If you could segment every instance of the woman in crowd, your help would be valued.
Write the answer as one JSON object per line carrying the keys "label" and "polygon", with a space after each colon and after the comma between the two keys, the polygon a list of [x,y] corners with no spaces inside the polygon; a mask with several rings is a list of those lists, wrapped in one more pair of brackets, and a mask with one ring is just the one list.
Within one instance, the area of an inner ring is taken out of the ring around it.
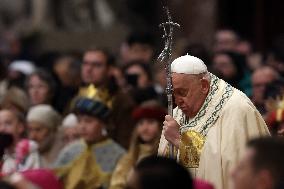
{"label": "woman in crowd", "polygon": [[30,101],[31,106],[37,105],[40,104],[52,104],[52,102],[55,92],[55,85],[56,85],[54,80],[50,74],[44,70],[37,70],[28,77],[27,82],[27,90]]}
{"label": "woman in crowd", "polygon": [[152,155],[157,153],[158,144],[162,127],[162,122],[166,114],[165,110],[159,106],[155,101],[150,101],[145,103],[135,109],[132,114],[133,117],[136,121],[136,126],[133,133],[132,139],[128,153],[123,156],[118,163],[112,177],[110,189],[120,189],[124,188],[126,184],[127,176],[132,168],[138,161],[146,156]]}

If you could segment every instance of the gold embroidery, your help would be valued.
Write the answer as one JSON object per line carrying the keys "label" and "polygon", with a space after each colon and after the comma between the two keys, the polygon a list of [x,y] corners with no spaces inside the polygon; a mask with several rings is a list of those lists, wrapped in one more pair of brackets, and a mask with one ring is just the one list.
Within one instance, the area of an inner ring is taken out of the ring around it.
{"label": "gold embroidery", "polygon": [[113,107],[112,106],[112,98],[108,91],[105,89],[100,89],[96,88],[93,84],[90,84],[89,86],[81,88],[79,92],[79,97],[83,97],[94,100],[99,101],[106,105],[109,108]]}
{"label": "gold embroidery", "polygon": [[181,164],[188,168],[198,168],[199,164],[200,155],[204,144],[205,142],[205,138],[199,133],[195,131],[192,130],[188,130],[190,131],[184,132],[181,136],[180,151],[180,155],[179,159]]}
{"label": "gold embroidery", "polygon": [[99,188],[103,186],[108,184],[110,180],[110,173],[104,172],[101,168],[99,164],[98,164],[94,155],[93,154],[92,147],[94,146],[87,146],[85,143],[85,148],[83,152],[73,161],[69,164],[65,166],[55,169],[56,175],[60,178],[63,183],[65,187],[63,188],[68,189],[80,189],[78,188],[90,189]]}
{"label": "gold embroidery", "polygon": [[[181,125],[183,125],[180,129],[181,142],[180,147],[180,153],[179,160],[185,167],[190,168],[199,168],[199,162],[202,149],[205,142],[205,139],[209,130],[215,123],[219,117],[219,115],[224,105],[232,95],[234,90],[229,84],[225,83],[225,89],[219,89],[219,87],[216,87],[216,90],[222,90],[222,95],[219,97],[215,97],[213,93],[209,94],[210,98],[216,98],[215,102],[218,102],[218,104],[208,105],[210,104],[203,105],[204,109],[201,110],[202,113],[198,113],[197,117],[192,120],[189,124],[182,123]],[[206,101],[208,104],[211,100]]]}

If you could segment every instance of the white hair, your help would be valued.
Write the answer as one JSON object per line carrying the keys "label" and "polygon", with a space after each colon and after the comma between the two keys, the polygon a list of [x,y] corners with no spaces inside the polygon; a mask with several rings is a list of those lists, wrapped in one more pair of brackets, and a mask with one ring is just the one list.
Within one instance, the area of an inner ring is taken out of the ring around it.
{"label": "white hair", "polygon": [[210,82],[211,80],[211,76],[209,72],[207,71],[203,73],[202,74],[202,79],[204,79]]}

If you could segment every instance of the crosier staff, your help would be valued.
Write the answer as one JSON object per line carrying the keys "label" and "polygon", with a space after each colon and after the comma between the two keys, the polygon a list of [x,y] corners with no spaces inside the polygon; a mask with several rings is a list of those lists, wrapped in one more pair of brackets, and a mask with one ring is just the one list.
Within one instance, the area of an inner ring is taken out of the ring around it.
{"label": "crosier staff", "polygon": [[[165,10],[168,18],[168,21],[160,24],[159,27],[163,28],[164,33],[162,37],[163,38],[165,42],[164,44],[164,48],[158,57],[158,61],[165,63],[166,77],[166,91],[168,103],[168,114],[173,117],[173,103],[172,92],[173,92],[171,72],[172,51],[173,37],[173,33],[174,27],[180,27],[179,23],[174,23],[172,20],[168,7],[164,7]],[[174,151],[174,146],[173,144],[169,144],[169,157],[171,158],[175,158]]]}

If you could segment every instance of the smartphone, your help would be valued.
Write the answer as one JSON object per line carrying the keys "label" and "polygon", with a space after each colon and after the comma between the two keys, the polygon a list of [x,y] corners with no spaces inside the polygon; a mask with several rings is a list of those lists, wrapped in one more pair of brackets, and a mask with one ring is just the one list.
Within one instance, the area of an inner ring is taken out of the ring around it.
{"label": "smartphone", "polygon": [[136,74],[126,74],[126,80],[128,84],[134,87],[137,87],[138,83],[138,75]]}

